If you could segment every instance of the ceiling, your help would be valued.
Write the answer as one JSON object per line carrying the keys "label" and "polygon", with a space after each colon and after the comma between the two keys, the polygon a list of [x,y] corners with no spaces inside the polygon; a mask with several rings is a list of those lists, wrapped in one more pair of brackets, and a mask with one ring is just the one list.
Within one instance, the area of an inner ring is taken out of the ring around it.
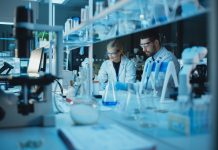
{"label": "ceiling", "polygon": [[[1,9],[0,18],[0,23],[2,22],[13,23],[15,12],[17,6],[22,5],[28,6],[28,2],[30,2],[32,7],[34,7],[34,11],[36,15],[34,18],[35,18],[40,22],[38,23],[47,24],[48,20],[48,12],[47,14],[48,8],[48,1],[50,0],[9,0],[11,1],[5,0],[0,0],[0,11]],[[74,16],[78,16],[79,13],[80,15],[80,10],[86,6],[84,5],[88,5],[89,0],[64,0],[67,1],[63,4],[55,4],[56,6],[55,8],[57,12],[61,12],[58,14],[57,13],[57,17],[56,21],[60,20],[58,24],[62,24],[62,26],[67,18],[67,17]],[[92,0],[94,1],[96,0]],[[40,8],[40,12],[39,10]]]}
{"label": "ceiling", "polygon": [[90,0],[67,0],[66,4],[65,2],[64,5],[64,6],[68,7],[77,8],[81,8],[85,6],[86,5],[88,5],[88,1]]}
{"label": "ceiling", "polygon": [[[61,5],[65,7],[80,8],[86,6],[84,5],[88,5],[89,0],[64,0],[64,3],[62,4],[55,4],[60,6]],[[34,2],[38,2],[42,4],[45,3],[47,3],[51,0],[22,0],[25,1]],[[92,0],[94,1],[96,0]]]}

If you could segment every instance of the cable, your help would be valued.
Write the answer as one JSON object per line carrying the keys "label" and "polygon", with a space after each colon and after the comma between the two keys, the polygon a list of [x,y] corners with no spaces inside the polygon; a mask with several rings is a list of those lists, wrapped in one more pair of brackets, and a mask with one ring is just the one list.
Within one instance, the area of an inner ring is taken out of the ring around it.
{"label": "cable", "polygon": [[60,88],[62,96],[64,96],[63,92],[63,88],[59,81],[57,80],[59,79],[55,79],[55,80],[58,84]]}
{"label": "cable", "polygon": [[63,106],[61,105],[68,104],[64,102],[66,102],[66,96],[64,96],[63,92],[63,88],[61,84],[58,80],[59,79],[55,79],[55,80],[58,84],[59,88],[60,86],[61,93],[61,97],[65,99],[65,100],[62,99],[61,101],[57,99],[56,95],[55,97],[54,104],[57,110],[57,113],[64,113],[65,112],[63,107],[62,109]]}

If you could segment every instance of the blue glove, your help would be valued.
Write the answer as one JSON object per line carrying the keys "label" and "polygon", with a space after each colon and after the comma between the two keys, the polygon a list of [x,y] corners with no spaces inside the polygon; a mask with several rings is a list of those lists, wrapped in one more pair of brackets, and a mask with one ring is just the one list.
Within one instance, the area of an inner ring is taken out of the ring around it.
{"label": "blue glove", "polygon": [[127,83],[117,82],[115,84],[115,90],[122,90],[127,91],[128,89],[128,84]]}

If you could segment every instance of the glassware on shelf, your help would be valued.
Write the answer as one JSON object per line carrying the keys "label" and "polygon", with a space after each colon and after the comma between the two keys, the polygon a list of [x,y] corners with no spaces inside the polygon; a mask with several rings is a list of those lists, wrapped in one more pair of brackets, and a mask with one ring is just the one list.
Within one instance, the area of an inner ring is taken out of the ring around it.
{"label": "glassware on shelf", "polygon": [[89,6],[87,5],[86,4],[85,8],[81,8],[81,18],[80,16],[81,20],[81,23],[83,23],[89,20]]}
{"label": "glassware on shelf", "polygon": [[95,15],[97,15],[103,11],[104,7],[104,2],[102,1],[96,1],[95,6]]}
{"label": "glassware on shelf", "polygon": [[68,33],[72,28],[72,19],[67,19],[66,23],[65,21],[65,26],[64,27],[65,33]]}
{"label": "glassware on shelf", "polygon": [[79,26],[79,22],[80,18],[78,17],[73,17],[72,20],[72,28],[74,28],[78,26]]}
{"label": "glassware on shelf", "polygon": [[117,25],[115,24],[109,25],[104,23],[98,22],[100,23],[95,23],[97,24],[93,25],[94,32],[97,36],[97,39],[103,40],[104,39],[116,36],[117,30]]}
{"label": "glassware on shelf", "polygon": [[[122,36],[138,32],[150,28],[160,26],[163,24],[176,22],[176,21],[188,18],[189,17],[197,15],[201,13],[207,12],[206,6],[201,6],[199,0],[146,0],[137,0],[131,1],[126,0],[122,1],[116,0],[109,0],[107,1],[109,8],[102,10],[103,6],[104,8],[105,1],[97,0],[96,5],[95,16],[88,22],[90,8],[86,7],[81,9],[81,20],[82,24],[78,26],[78,29],[71,31],[74,33],[69,33],[69,39],[73,41],[77,40],[77,44],[79,41],[80,43],[84,42],[89,41],[90,44],[113,38],[117,36]],[[194,11],[190,11],[191,9],[192,7]],[[204,8],[205,11],[200,11]]]}
{"label": "glassware on shelf", "polygon": [[153,7],[154,18],[156,23],[160,23],[168,21],[167,20],[168,12],[170,10],[166,10],[168,9],[167,7],[166,9],[164,4],[154,4]]}
{"label": "glassware on shelf", "polygon": [[107,0],[108,6],[108,7],[112,7],[116,2],[118,0]]}
{"label": "glassware on shelf", "polygon": [[135,20],[126,20],[120,19],[118,25],[118,31],[119,35],[127,34],[132,32],[136,30],[140,24],[140,22]]}
{"label": "glassware on shelf", "polygon": [[81,8],[81,18],[80,16],[81,20],[81,23],[85,22],[86,17],[86,13],[85,10],[86,12],[85,8]]}
{"label": "glassware on shelf", "polygon": [[197,13],[198,9],[198,0],[186,0],[181,2],[182,14],[181,14],[183,17],[191,15],[195,13]]}

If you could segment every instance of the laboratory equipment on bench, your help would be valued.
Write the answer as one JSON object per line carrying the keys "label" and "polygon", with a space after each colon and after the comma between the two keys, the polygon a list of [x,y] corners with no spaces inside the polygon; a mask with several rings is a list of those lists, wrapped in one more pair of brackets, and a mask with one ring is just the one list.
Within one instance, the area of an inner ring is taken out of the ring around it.
{"label": "laboratory equipment on bench", "polygon": [[194,90],[195,86],[193,83],[201,84],[206,82],[206,70],[205,65],[201,66],[203,64],[200,64],[200,70],[198,65],[199,65],[208,52],[206,47],[195,46],[193,47],[185,49],[182,54],[183,67],[179,74],[179,91],[177,99],[178,101],[176,108],[169,116],[168,120],[169,124],[169,128],[175,131],[186,134],[186,135],[203,133],[208,132],[210,125],[210,121],[209,117],[210,111],[210,100],[211,98],[209,94],[202,92],[198,97],[194,96],[196,94]]}
{"label": "laboratory equipment on bench", "polygon": [[208,81],[207,64],[207,59],[205,59],[205,62],[201,62],[200,64],[197,64],[196,68],[193,70],[190,78],[190,82],[192,86],[192,89],[193,97],[199,97],[205,94],[207,94],[208,90],[207,85]]}
{"label": "laboratory equipment on bench", "polygon": [[152,59],[152,57],[150,57],[144,69],[145,75],[146,76],[143,76],[140,86],[140,90],[139,93],[142,94],[144,90],[146,90],[148,87],[148,83],[150,82],[152,90],[153,90],[153,96],[157,96],[158,94],[158,88],[157,84],[160,84],[158,79],[160,74],[160,73],[164,73],[164,79],[161,92],[160,102],[169,102],[172,100],[166,100],[165,97],[169,82],[171,77],[172,77],[173,81],[175,87],[178,87],[178,79],[174,63],[171,61],[165,61],[166,58],[164,57],[160,57],[155,60]]}
{"label": "laboratory equipment on bench", "polygon": [[[3,74],[4,73],[5,75],[8,75],[10,71],[14,68],[13,66],[6,62],[3,63],[3,66],[0,68],[0,74]],[[4,72],[5,72],[5,73]]]}
{"label": "laboratory equipment on bench", "polygon": [[[0,75],[8,75],[10,72],[14,67],[8,63],[6,62],[4,62],[2,67],[0,69]],[[8,85],[7,82],[0,82],[0,86],[3,85],[6,91],[8,89]]]}
{"label": "laboratory equipment on bench", "polygon": [[[151,56],[148,61],[148,64],[146,64],[146,67],[144,71],[146,72],[145,78],[145,80],[143,76],[142,80],[141,84],[142,82],[142,84],[140,88],[140,93],[144,92],[143,91],[143,88],[147,89],[148,84],[149,80],[152,70],[152,69],[154,62]],[[144,86],[145,83],[145,88]]]}
{"label": "laboratory equipment on bench", "polygon": [[163,86],[161,96],[160,102],[172,102],[172,100],[165,100],[165,97],[167,88],[167,84],[168,84],[171,76],[173,78],[173,80],[175,87],[179,88],[178,87],[178,79],[174,63],[171,61],[170,61],[167,66],[167,68],[166,72]]}
{"label": "laboratory equipment on bench", "polygon": [[[16,12],[16,16],[14,28],[14,31],[17,42],[18,52],[18,56],[20,59],[20,67],[22,67],[22,62],[28,62],[30,55],[30,51],[32,36],[32,31],[48,31],[56,33],[56,48],[54,54],[55,63],[52,63],[52,60],[49,60],[49,70],[44,74],[36,76],[29,76],[27,73],[27,69],[21,70],[21,74],[12,76],[1,76],[0,79],[7,82],[12,85],[17,86],[21,86],[21,92],[17,95],[13,95],[2,92],[0,93],[0,97],[5,97],[0,102],[0,127],[11,127],[32,126],[36,126],[40,125],[45,126],[55,126],[55,118],[53,110],[52,99],[52,87],[51,83],[57,78],[61,77],[62,63],[63,57],[61,52],[62,48],[62,33],[63,29],[59,26],[52,26],[36,24],[32,23],[33,21],[32,14],[32,10],[23,6],[19,6]],[[52,71],[52,74],[48,73]],[[53,57],[49,57],[50,59]],[[35,87],[35,91],[33,90]]]}
{"label": "laboratory equipment on bench", "polygon": [[187,135],[200,134],[209,132],[209,128],[211,127],[210,114],[210,101],[211,97],[209,95],[205,95],[199,98],[196,98],[192,100],[192,104],[181,104],[181,102],[178,103],[177,109],[169,113],[168,118],[168,125],[169,129],[173,130],[180,133]]}
{"label": "laboratory equipment on bench", "polygon": [[85,59],[82,63],[80,68],[79,66],[79,81],[75,84],[78,84],[78,88],[75,90],[77,91],[75,95],[75,97],[78,93],[79,91],[79,95],[88,100],[90,100],[91,90],[91,86],[89,81],[90,77],[90,67],[89,60],[90,59],[86,58]]}
{"label": "laboratory equipment on bench", "polygon": [[192,72],[196,67],[199,62],[207,55],[207,48],[198,46],[200,47],[194,46],[196,47],[188,48],[187,48],[183,51],[182,56],[182,60],[184,65],[179,74],[179,87],[178,100],[181,101],[187,102],[191,100],[192,88],[192,86],[190,82],[190,79]]}
{"label": "laboratory equipment on bench", "polygon": [[97,123],[99,117],[99,113],[98,112],[93,106],[86,104],[75,104],[73,105],[72,105],[70,113],[72,119],[75,124],[82,125],[88,125]]}
{"label": "laboratory equipment on bench", "polygon": [[112,82],[108,82],[106,86],[105,92],[103,97],[102,104],[106,106],[115,106],[117,104],[117,100],[115,90],[114,83]]}
{"label": "laboratory equipment on bench", "polygon": [[137,82],[138,83],[134,83],[130,85],[129,85],[128,89],[128,93],[126,95],[128,96],[123,100],[125,101],[119,104],[122,109],[124,114],[128,119],[135,120],[139,117],[138,116],[141,112],[142,111],[141,106],[142,106],[141,103],[139,91],[139,83]]}
{"label": "laboratory equipment on bench", "polygon": [[[36,125],[53,126],[54,124],[54,118],[52,118],[52,113],[53,107],[52,109],[51,99],[47,99],[48,94],[43,96],[45,97],[41,98],[40,95],[43,91],[44,92],[49,89],[48,85],[53,82],[56,78],[56,77],[50,74],[46,74],[39,77],[30,76],[26,75],[18,76],[5,76],[0,77],[0,81],[4,81],[9,83],[9,85],[16,86],[20,86],[22,87],[20,92],[16,97],[16,95],[8,97],[8,95],[12,95],[10,94],[4,93],[3,90],[0,94],[2,98],[3,97],[0,102],[0,127],[8,127],[31,126]],[[35,86],[39,87],[35,90],[35,91],[31,88]]]}

